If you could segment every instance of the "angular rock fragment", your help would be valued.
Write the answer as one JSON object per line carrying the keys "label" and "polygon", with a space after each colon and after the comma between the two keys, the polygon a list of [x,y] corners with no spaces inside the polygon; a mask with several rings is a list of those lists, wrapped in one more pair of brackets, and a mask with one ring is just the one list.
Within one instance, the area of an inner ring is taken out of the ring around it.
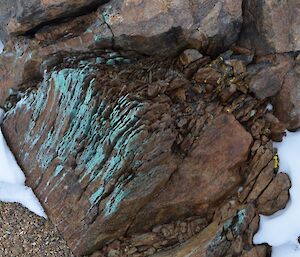
{"label": "angular rock fragment", "polygon": [[275,55],[270,57],[263,57],[258,60],[256,64],[250,65],[247,68],[249,84],[249,88],[251,92],[253,92],[258,99],[265,99],[269,97],[275,96],[280,90],[284,81],[286,75],[292,67],[294,63],[293,59],[288,55]]}
{"label": "angular rock fragment", "polygon": [[274,112],[276,116],[280,121],[284,123],[287,128],[292,130],[296,129],[300,127],[300,84],[299,80],[300,76],[300,66],[296,65],[286,76],[285,80],[280,91],[276,97],[274,97]]}

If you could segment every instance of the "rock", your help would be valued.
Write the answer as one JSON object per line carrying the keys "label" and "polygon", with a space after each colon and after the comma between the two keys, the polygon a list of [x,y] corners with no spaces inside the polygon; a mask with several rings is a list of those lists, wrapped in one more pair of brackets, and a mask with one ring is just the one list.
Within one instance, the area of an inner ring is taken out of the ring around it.
{"label": "rock", "polygon": [[[125,91],[123,96],[115,97],[121,88],[116,87],[108,103],[103,97],[108,100],[107,89],[99,90],[94,69],[88,66],[82,69],[68,68],[52,72],[47,75],[37,91],[33,91],[24,102],[20,102],[7,118],[4,127],[4,132],[18,159],[28,176],[27,182],[35,191],[50,217],[63,234],[74,252],[78,255],[91,251],[94,247],[109,239],[114,238],[125,233],[139,210],[148,202],[155,192],[162,188],[176,168],[176,161],[171,153],[171,148],[176,136],[172,126],[168,101],[165,97],[160,97],[153,100],[143,100],[137,97],[128,95]],[[12,126],[17,129],[12,131]]]}
{"label": "rock", "polygon": [[43,25],[48,24],[52,21],[59,19],[63,19],[67,17],[78,16],[83,13],[91,12],[91,9],[101,5],[107,1],[103,0],[86,0],[88,1],[80,0],[57,0],[44,0],[40,1],[36,0],[32,0],[26,1],[26,3],[21,0],[14,0],[10,1],[4,1],[1,4],[0,17],[1,31],[0,38],[6,38],[8,33],[17,35],[27,33]]}
{"label": "rock", "polygon": [[266,246],[264,245],[261,245],[254,247],[249,251],[245,252],[241,257],[264,257],[268,256],[268,250]]}
{"label": "rock", "polygon": [[[242,1],[231,1],[227,0],[206,2],[205,0],[184,2],[180,1],[175,2],[171,1],[164,2],[157,0],[151,3],[145,0],[140,1],[112,0],[101,9],[107,23],[110,27],[115,37],[115,42],[117,46],[129,48],[144,52],[150,54],[158,51],[162,53],[168,49],[169,53],[174,52],[179,47],[183,47],[187,43],[197,49],[201,49],[210,54],[225,48],[232,44],[236,39],[241,27],[242,17],[241,5]],[[222,16],[222,19],[218,18]]]}
{"label": "rock", "polygon": [[273,102],[275,116],[282,122],[284,123],[287,128],[292,130],[296,129],[300,127],[300,100],[299,96],[300,92],[300,85],[299,81],[300,75],[300,66],[296,65],[286,76],[285,80],[280,91],[276,97],[274,97],[274,104]]}
{"label": "rock", "polygon": [[[182,245],[168,251],[156,253],[153,257],[166,257],[170,256],[179,257],[183,257],[187,256],[194,257],[208,257],[237,256],[241,256],[245,243],[248,239],[252,240],[251,235],[247,234],[246,230],[248,226],[253,227],[257,230],[258,222],[253,223],[252,221],[257,219],[253,207],[248,206],[247,208],[239,210],[236,215],[220,223],[216,222],[212,223],[200,233]],[[236,244],[242,243],[241,249],[236,253]],[[259,255],[259,257],[265,257],[265,255]],[[263,253],[262,248],[259,252]]]}
{"label": "rock", "polygon": [[277,211],[284,208],[289,198],[289,190],[291,186],[291,183],[286,173],[279,173],[272,181],[264,191],[259,197],[257,203],[258,212],[264,215],[271,215]]}
{"label": "rock", "polygon": [[271,53],[283,53],[296,51],[300,51],[300,33],[298,29],[300,22],[300,20],[297,14],[300,9],[300,5],[298,1],[288,1],[272,0],[266,1],[254,0],[247,0],[243,2],[244,17],[244,25],[240,40],[240,45],[247,47],[245,48],[253,49],[257,55],[263,55]]}
{"label": "rock", "polygon": [[[175,121],[171,111],[172,101],[163,93],[155,97],[148,98],[148,84],[144,84],[145,91],[140,91],[138,83],[127,83],[126,88],[118,80],[118,69],[109,71],[114,73],[115,81],[107,84],[106,71],[90,64],[83,66],[79,63],[73,68],[63,68],[45,73],[42,83],[23,98],[8,114],[4,122],[3,131],[19,162],[28,176],[27,183],[31,186],[45,207],[49,216],[58,227],[76,255],[88,253],[100,247],[109,240],[136,231],[144,231],[158,224],[187,215],[206,214],[214,208],[219,201],[235,192],[241,180],[239,170],[247,158],[252,138],[235,119],[232,114],[213,114],[217,116],[209,122],[204,132],[198,131],[200,139],[193,142],[193,136],[184,140],[188,157],[183,160],[172,149],[178,133],[174,126]],[[209,185],[204,192],[199,185]],[[179,129],[184,129],[189,122],[185,122]],[[202,173],[198,172],[198,166],[202,167]],[[178,99],[179,103],[186,99]]]}
{"label": "rock", "polygon": [[[150,54],[176,51],[189,44],[196,48],[201,48],[211,53],[227,48],[236,41],[242,22],[242,15],[241,0],[235,1],[228,0],[216,1],[215,0],[207,4],[204,0],[199,1],[177,2],[172,1],[162,2],[159,0],[150,3],[144,0],[140,1],[116,0],[109,1],[106,5],[102,5],[107,1],[97,1],[93,0],[83,1],[70,1],[62,0],[58,1],[48,0],[39,1],[35,0],[31,0],[25,3],[19,0],[15,0],[12,2],[6,2],[0,13],[1,20],[1,24],[8,24],[7,28],[2,27],[2,38],[6,33],[6,29],[9,33],[16,34],[22,34],[30,32],[54,20],[71,16],[81,13],[91,12],[92,8],[100,6],[99,15],[104,17],[106,23],[113,33],[115,45],[126,49],[139,51]],[[95,25],[99,25],[99,17],[95,21]],[[105,37],[108,35],[104,34],[100,37]],[[193,4],[193,8],[189,7]]]}
{"label": "rock", "polygon": [[214,69],[209,67],[204,67],[206,68],[200,68],[195,75],[195,81],[199,83],[202,83],[216,85],[220,83],[220,80],[222,76],[223,75]]}
{"label": "rock", "polygon": [[193,62],[194,62],[199,59],[203,57],[203,56],[198,50],[194,49],[187,49],[180,55],[179,59],[181,63],[183,66],[187,66]]}
{"label": "rock", "polygon": [[[142,227],[145,227],[145,218],[149,228],[157,223],[167,222],[176,216],[197,215],[203,215],[218,202],[222,200],[226,195],[232,194],[237,187],[241,180],[238,170],[246,159],[252,140],[251,136],[242,128],[232,115],[227,115],[223,114],[215,118],[205,130],[198,140],[193,144],[189,154],[173,176],[164,190],[137,215],[135,222],[132,226],[132,231],[138,230]],[[201,172],[198,171],[201,166]]]}
{"label": "rock", "polygon": [[[184,2],[167,1],[166,3],[159,0],[150,3],[146,1],[113,0],[101,6],[102,1],[68,1],[62,0],[58,1],[45,0],[41,2],[34,0],[25,3],[20,0],[15,0],[5,4],[5,8],[1,9],[0,16],[4,24],[9,23],[9,31],[18,34],[30,33],[33,38],[11,37],[6,46],[7,50],[0,58],[0,76],[3,82],[0,91],[0,106],[4,105],[4,101],[9,95],[9,89],[18,87],[33,79],[41,79],[45,70],[49,70],[70,56],[92,53],[94,58],[99,57],[99,49],[123,49],[149,55],[159,55],[166,56],[175,55],[184,48],[191,47],[209,54],[216,54],[227,48],[236,41],[241,27],[242,17],[241,0],[235,1],[231,0],[213,1],[208,4],[203,0],[196,2],[190,1],[193,8]],[[75,18],[62,20],[58,25],[49,23],[50,21],[78,13],[81,8],[89,10],[88,14]],[[97,11],[92,12],[87,6],[95,4],[101,5]],[[113,59],[107,63],[116,63]]]}
{"label": "rock", "polygon": [[157,234],[149,232],[149,233],[142,234],[133,236],[131,240],[132,245],[137,246],[148,245],[150,246],[158,242],[159,242],[160,239],[158,238]]}
{"label": "rock", "polygon": [[258,99],[263,99],[274,96],[280,91],[281,87],[286,75],[291,68],[293,64],[293,60],[290,56],[286,55],[276,55],[269,58],[261,59],[255,64],[248,66],[247,70],[248,74],[249,86],[251,92],[253,92]]}

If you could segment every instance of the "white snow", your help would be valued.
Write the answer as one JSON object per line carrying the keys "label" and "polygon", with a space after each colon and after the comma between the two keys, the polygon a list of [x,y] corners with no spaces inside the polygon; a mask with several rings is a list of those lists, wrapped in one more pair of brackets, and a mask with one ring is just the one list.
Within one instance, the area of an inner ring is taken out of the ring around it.
{"label": "white snow", "polygon": [[272,257],[300,257],[300,246],[298,242],[298,238],[300,235],[300,164],[300,131],[292,133],[288,132],[282,143],[274,143],[274,145],[278,150],[280,165],[280,171],[288,174],[291,180],[292,186],[290,190],[290,199],[285,209],[278,212],[270,216],[265,216],[261,215],[260,227],[258,232],[254,237],[254,243],[256,244],[267,243],[272,246]]}
{"label": "white snow", "polygon": [[273,109],[273,105],[270,103],[268,103],[266,107],[266,108],[268,111],[272,111]]}
{"label": "white snow", "polygon": [[[0,130],[0,201],[7,202],[14,202],[22,204],[22,205],[38,215],[46,218],[46,215],[39,201],[34,194],[31,188],[27,187],[25,183],[26,178],[9,148],[5,140],[1,128]],[[2,123],[4,114],[4,110],[0,109],[0,124]]]}

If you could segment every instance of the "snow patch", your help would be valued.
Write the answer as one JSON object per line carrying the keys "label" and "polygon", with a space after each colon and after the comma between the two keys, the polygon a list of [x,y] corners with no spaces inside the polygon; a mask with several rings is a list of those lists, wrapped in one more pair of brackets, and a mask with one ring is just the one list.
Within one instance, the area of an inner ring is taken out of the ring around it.
{"label": "snow patch", "polygon": [[285,209],[278,212],[270,216],[265,216],[261,215],[260,226],[258,233],[254,237],[254,243],[257,244],[267,243],[272,246],[272,257],[300,257],[300,246],[297,238],[300,236],[300,224],[299,220],[300,214],[300,131],[298,132],[286,132],[286,136],[281,143],[274,143],[274,147],[278,148],[278,152],[280,163],[280,171],[288,174],[291,180],[292,186],[290,190],[290,199]]}
{"label": "snow patch", "polygon": [[4,46],[1,40],[0,41],[0,53],[2,53],[4,48]]}
{"label": "snow patch", "polygon": [[[42,207],[37,198],[34,194],[31,188],[25,186],[25,182],[26,178],[23,172],[17,163],[15,158],[9,148],[6,142],[1,129],[0,130],[0,186],[0,201],[7,202],[14,202],[22,204],[22,205],[38,215],[46,218],[47,217]],[[0,124],[2,123],[4,115],[4,111],[0,108]]]}
{"label": "snow patch", "polygon": [[273,110],[273,105],[270,103],[268,103],[266,107],[266,110],[271,111]]}

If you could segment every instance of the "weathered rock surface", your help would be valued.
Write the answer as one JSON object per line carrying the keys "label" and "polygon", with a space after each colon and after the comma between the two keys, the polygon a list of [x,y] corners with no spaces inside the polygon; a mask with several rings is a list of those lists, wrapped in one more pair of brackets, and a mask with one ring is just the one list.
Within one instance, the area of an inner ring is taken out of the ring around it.
{"label": "weathered rock surface", "polygon": [[[183,160],[172,151],[178,132],[175,128],[175,118],[172,113],[172,103],[170,98],[163,94],[148,99],[137,89],[145,87],[143,83],[139,86],[133,84],[125,89],[120,80],[112,89],[110,83],[105,86],[108,78],[99,70],[88,65],[81,68],[67,68],[49,73],[39,87],[18,103],[6,119],[3,129],[21,165],[28,173],[28,182],[34,189],[50,216],[58,226],[76,254],[80,254],[91,251],[109,239],[125,234],[149,229],[154,225],[185,216],[198,214],[205,215],[209,209],[215,207],[216,203],[236,190],[241,178],[239,170],[246,159],[252,139],[231,114],[218,115],[207,124],[204,131],[195,135],[202,138],[195,141],[187,157]],[[205,185],[207,193],[202,192]],[[147,223],[143,222],[147,216]]]}
{"label": "weathered rock surface", "polygon": [[[244,80],[246,69],[229,57],[225,60],[219,59],[202,68],[204,61],[194,61],[183,70],[192,69],[195,73],[194,80],[185,79],[176,66],[172,66],[173,61],[160,63],[156,59],[118,68],[86,61],[80,61],[46,72],[40,85],[25,94],[6,116],[3,130],[20,164],[26,172],[28,184],[33,187],[49,215],[77,255],[94,252],[111,239],[131,236],[116,247],[109,244],[98,256],[106,256],[110,250],[128,256],[127,251],[149,256],[162,251],[164,247],[192,239],[196,232],[191,227],[189,232],[162,232],[165,237],[156,232],[149,237],[149,230],[158,225],[197,215],[203,218],[203,224],[232,218],[243,205],[254,204],[261,213],[270,214],[285,206],[288,197],[289,181],[286,176],[276,175],[271,144],[268,139],[274,122],[263,103],[248,95]],[[250,243],[243,252],[244,243],[231,239],[225,242],[227,250],[238,247],[237,253],[244,254],[251,250],[253,228],[248,239]],[[220,74],[217,80],[199,79],[203,71]],[[236,193],[242,184],[243,190],[238,198]],[[223,243],[214,250],[223,252]],[[199,81],[204,89],[196,91]],[[215,240],[213,236],[206,239],[211,243]],[[255,141],[249,153],[253,137]],[[246,132],[241,123],[251,132]],[[220,202],[225,204],[220,211]],[[144,72],[140,67],[148,67]],[[133,235],[143,232],[139,237]],[[130,248],[133,243],[137,249]],[[211,90],[213,86],[220,90]],[[233,84],[237,88],[232,91]],[[232,198],[236,204],[232,206]]]}
{"label": "weathered rock surface", "polygon": [[299,80],[300,76],[300,66],[296,65],[293,69],[291,69],[287,75],[283,84],[282,88],[278,94],[274,99],[274,110],[277,117],[284,123],[287,128],[292,130],[296,129],[300,127],[300,84]]}
{"label": "weathered rock surface", "polygon": [[[253,247],[251,251],[247,250],[248,245],[251,241],[252,233],[256,231],[258,226],[258,218],[255,214],[255,210],[252,206],[248,206],[247,208],[239,210],[236,215],[222,223],[216,222],[212,223],[196,236],[178,248],[173,249],[169,251],[160,253],[153,255],[155,257],[166,257],[170,256],[179,257],[184,257],[188,256],[193,257],[210,257],[233,256],[252,256],[250,252],[256,250]],[[263,257],[267,256],[267,250],[266,246],[260,246],[258,251],[260,252],[259,257]]]}
{"label": "weathered rock surface", "polygon": [[[98,25],[102,17],[113,33],[115,45],[120,47],[150,54],[167,51],[172,51],[185,46],[189,43],[202,48],[212,53],[224,49],[234,43],[241,28],[242,16],[241,0],[233,1],[229,0],[215,1],[165,1],[157,0],[150,2],[145,0],[141,1],[122,0],[102,1],[88,0],[90,1],[69,1],[63,0],[57,1],[45,0],[41,1],[33,0],[25,2],[18,0],[14,0],[13,4],[4,0],[4,6],[1,10],[0,15],[1,19],[0,21],[5,31],[5,25],[8,33],[17,34],[21,34],[29,31],[44,23],[56,20],[62,17],[67,17],[77,12],[83,11],[91,6],[100,6],[99,15],[95,20],[95,25]],[[104,33],[101,37],[112,36]],[[110,2],[102,7],[101,5],[105,2]]]}
{"label": "weathered rock surface", "polygon": [[286,75],[292,68],[294,64],[294,61],[292,57],[288,55],[281,55],[277,55],[262,57],[258,59],[256,64],[250,65],[247,68],[249,83],[249,87],[250,91],[254,93],[258,99],[265,99],[276,95],[281,89],[283,83],[285,79]]}
{"label": "weathered rock surface", "polygon": [[30,0],[25,2],[21,0],[11,0],[13,1],[1,0],[0,18],[0,23],[1,31],[0,36],[5,39],[7,36],[7,34],[23,34],[37,28],[37,27],[50,22],[54,22],[58,19],[77,15],[77,17],[80,13],[89,12],[93,8],[95,8],[108,1],[106,0]]}
{"label": "weathered rock surface", "polygon": [[[77,256],[88,255],[97,257],[192,256],[214,257],[223,256],[266,257],[269,253],[268,246],[253,246],[252,238],[258,227],[259,213],[269,215],[284,207],[289,197],[290,182],[286,174],[278,173],[278,164],[271,140],[281,140],[286,128],[294,129],[298,127],[298,65],[295,53],[256,56],[252,53],[281,53],[298,50],[297,31],[286,39],[281,32],[293,31],[299,19],[291,15],[299,6],[291,1],[244,1],[245,26],[241,38],[242,45],[252,49],[236,46],[227,49],[238,40],[242,22],[242,0],[152,1],[141,0],[81,1],[5,1],[0,11],[0,21],[4,21],[0,32],[6,43],[6,50],[0,57],[0,105],[8,109],[3,128],[6,138],[27,176],[27,182],[34,190],[52,220]],[[274,19],[274,14],[283,13],[291,27],[285,28]],[[265,106],[271,100],[274,105],[274,112]],[[215,55],[224,50],[228,50],[212,61]],[[259,40],[253,38],[258,30]],[[145,55],[160,55],[146,58]]]}
{"label": "weathered rock surface", "polygon": [[[0,105],[3,105],[4,97],[8,96],[7,89],[21,85],[26,81],[42,77],[45,69],[52,67],[61,62],[64,56],[79,54],[85,54],[97,56],[98,49],[118,48],[134,51],[149,55],[157,54],[167,56],[177,53],[180,49],[190,46],[207,53],[214,54],[226,49],[236,41],[242,22],[241,0],[235,1],[226,0],[218,1],[171,1],[129,1],[111,1],[94,12],[74,19],[61,21],[57,26],[54,21],[52,26],[44,26],[34,34],[36,40],[30,40],[19,38],[7,44],[7,51],[0,59],[0,76],[2,80]],[[5,0],[5,8],[1,8],[0,16],[2,20],[1,24],[9,23],[8,28],[15,33],[27,32],[44,22],[49,22],[63,16],[87,6],[92,3],[100,5],[102,1],[38,1],[32,0],[28,2],[15,0],[15,5]]]}
{"label": "weathered rock surface", "polygon": [[187,156],[182,164],[178,166],[177,170],[172,176],[170,181],[161,193],[157,195],[155,200],[149,203],[144,209],[140,211],[136,218],[136,222],[140,227],[145,226],[144,221],[146,218],[149,227],[153,227],[153,222],[157,222],[162,223],[167,221],[187,214],[193,212],[198,215],[204,215],[222,199],[233,192],[238,186],[242,178],[240,174],[241,164],[243,164],[247,158],[250,145],[252,141],[251,135],[247,133],[235,119],[232,115],[225,114],[217,117],[208,125],[200,136],[199,140],[195,141]]}
{"label": "weathered rock surface", "polygon": [[300,33],[298,28],[300,24],[300,19],[298,14],[300,9],[300,3],[297,1],[292,1],[270,0],[266,1],[254,0],[244,0],[243,5],[244,16],[243,14],[244,22],[243,31],[241,37],[240,44],[248,48],[252,48],[258,56],[273,53],[283,53],[295,51],[300,51],[300,38],[299,40]]}

